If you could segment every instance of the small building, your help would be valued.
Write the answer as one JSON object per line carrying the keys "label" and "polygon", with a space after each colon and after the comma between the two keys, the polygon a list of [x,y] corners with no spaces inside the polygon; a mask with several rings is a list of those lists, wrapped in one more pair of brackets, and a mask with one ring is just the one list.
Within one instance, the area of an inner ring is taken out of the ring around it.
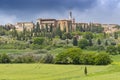
{"label": "small building", "polygon": [[116,24],[102,24],[102,27],[104,27],[104,32],[107,33],[113,33],[118,31],[120,29],[114,28],[118,25]]}
{"label": "small building", "polygon": [[34,25],[34,23],[32,22],[19,22],[15,24],[15,27],[17,31],[23,31],[24,27],[27,31],[31,31],[33,29]]}

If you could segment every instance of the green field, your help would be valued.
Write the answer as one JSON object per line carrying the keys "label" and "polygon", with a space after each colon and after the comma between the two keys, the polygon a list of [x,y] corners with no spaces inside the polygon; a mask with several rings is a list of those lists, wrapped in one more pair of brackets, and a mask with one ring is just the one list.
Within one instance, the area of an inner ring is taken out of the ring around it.
{"label": "green field", "polygon": [[[85,77],[84,70],[85,65],[63,65],[47,64],[36,64],[38,63],[34,64],[0,64],[0,80],[120,80],[120,55],[116,55],[118,56],[111,56],[113,61],[113,63],[109,65],[105,66],[93,66],[87,65],[88,73],[88,75],[86,76]],[[28,52],[31,50],[17,50],[1,49],[0,51],[4,53],[12,52],[13,53]],[[61,51],[61,49],[56,49],[50,52],[54,54],[55,54],[56,51]],[[87,50],[86,52],[88,52]]]}
{"label": "green field", "polygon": [[88,68],[88,76],[85,76],[84,73],[84,66],[76,65],[59,65],[43,64],[1,64],[0,67],[0,80],[81,80],[79,79],[84,80],[120,80],[120,71],[119,67],[120,67],[119,65],[115,65],[114,63],[114,65],[102,66],[87,66]]}
{"label": "green field", "polygon": [[110,65],[104,66],[89,66],[87,65],[88,70],[88,74],[86,77],[84,74],[84,67],[86,66],[82,65],[62,65],[46,64],[0,64],[0,80],[120,80],[120,63],[119,63],[117,58],[119,57],[120,59],[120,56],[115,56],[113,59],[116,61],[114,62]]}

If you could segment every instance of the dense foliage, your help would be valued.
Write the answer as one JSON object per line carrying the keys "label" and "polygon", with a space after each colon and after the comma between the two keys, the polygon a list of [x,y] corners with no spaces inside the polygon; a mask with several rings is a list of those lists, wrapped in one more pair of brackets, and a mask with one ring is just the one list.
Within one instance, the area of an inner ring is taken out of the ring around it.
{"label": "dense foliage", "polygon": [[111,59],[109,55],[104,53],[103,55],[103,53],[99,54],[101,53],[97,54],[92,54],[88,53],[90,54],[82,53],[82,50],[78,48],[70,48],[68,49],[62,53],[58,54],[55,59],[55,63],[60,64],[78,64],[93,65],[106,65],[111,63]]}

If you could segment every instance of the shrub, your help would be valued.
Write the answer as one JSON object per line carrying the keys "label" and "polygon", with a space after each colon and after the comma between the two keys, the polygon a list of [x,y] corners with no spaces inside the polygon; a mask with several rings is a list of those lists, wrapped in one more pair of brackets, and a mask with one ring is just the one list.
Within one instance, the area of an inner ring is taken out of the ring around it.
{"label": "shrub", "polygon": [[82,36],[86,39],[93,39],[93,37],[94,37],[92,32],[86,32],[84,36]]}
{"label": "shrub", "polygon": [[96,45],[92,46],[88,46],[87,49],[90,50],[100,51],[105,50],[104,46],[100,45]]}
{"label": "shrub", "polygon": [[79,60],[81,64],[91,65],[94,64],[94,57],[92,57],[96,54],[92,54],[88,53],[90,54],[83,54],[81,55]]}
{"label": "shrub", "polygon": [[31,44],[30,47],[30,49],[34,49],[32,50],[39,49],[43,49],[43,46],[41,45],[35,44]]}
{"label": "shrub", "polygon": [[106,65],[111,63],[112,62],[109,55],[104,53],[100,53],[102,54],[96,54],[94,58],[94,63],[97,65]]}
{"label": "shrub", "polygon": [[116,47],[111,45],[112,46],[108,46],[106,50],[106,52],[107,52],[112,55],[117,55],[118,53],[117,52],[117,48]]}
{"label": "shrub", "polygon": [[53,55],[50,54],[46,54],[41,60],[40,62],[47,63],[53,63],[54,58]]}
{"label": "shrub", "polygon": [[41,37],[38,37],[34,39],[33,42],[35,44],[42,45],[45,39]]}
{"label": "shrub", "polygon": [[10,57],[6,54],[0,54],[0,63],[10,63],[11,62]]}
{"label": "shrub", "polygon": [[18,55],[13,57],[14,59],[13,58],[13,63],[31,63],[35,62],[35,60],[33,54],[26,54],[22,55]]}
{"label": "shrub", "polygon": [[82,52],[81,49],[77,48],[70,48],[68,49],[62,53],[58,54],[55,59],[55,63],[62,64],[67,64],[71,63],[75,64],[79,64],[79,56],[80,56]]}
{"label": "shrub", "polygon": [[48,53],[48,51],[44,49],[40,49],[36,51],[35,50],[35,54],[44,54]]}
{"label": "shrub", "polygon": [[85,49],[89,44],[90,43],[86,40],[88,39],[82,39],[80,40],[79,41],[78,45],[81,49]]}
{"label": "shrub", "polygon": [[106,65],[111,63],[111,60],[109,55],[104,53],[100,54],[89,54],[91,53],[88,54],[82,53],[81,49],[77,48],[70,48],[65,51],[57,55],[55,59],[55,63],[58,64],[78,64],[93,65]]}
{"label": "shrub", "polygon": [[120,55],[120,44],[118,45],[117,46],[117,50]]}

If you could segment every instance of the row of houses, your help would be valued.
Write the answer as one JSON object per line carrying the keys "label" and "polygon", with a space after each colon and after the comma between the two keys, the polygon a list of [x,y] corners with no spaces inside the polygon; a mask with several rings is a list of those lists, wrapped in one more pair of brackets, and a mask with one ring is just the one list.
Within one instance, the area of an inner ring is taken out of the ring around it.
{"label": "row of houses", "polygon": [[[59,28],[63,31],[65,28],[67,33],[68,32],[70,31],[68,30],[75,30],[75,26],[73,26],[73,24],[71,20],[64,20],[66,19],[62,20],[50,19],[37,19],[37,23],[39,24],[41,30],[42,29],[46,28],[46,25],[49,29],[52,24],[53,29],[55,29],[59,26],[61,27]],[[34,26],[37,25],[32,22],[19,22],[15,24],[15,26],[16,30],[21,31],[23,31],[24,26],[26,29],[26,30],[30,30],[34,28],[32,27],[36,27]]]}
{"label": "row of houses", "polygon": [[[114,27],[118,25],[116,24],[107,24],[93,23],[76,23],[74,18],[72,18],[72,12],[70,12],[69,17],[69,19],[64,19],[60,20],[54,19],[44,19],[40,18],[35,21],[39,24],[41,30],[42,29],[46,28],[46,25],[49,29],[51,25],[53,29],[53,30],[57,28],[59,26],[62,31],[63,31],[65,28],[66,32],[72,31],[75,31],[77,26],[79,26],[86,27],[86,28],[90,26],[91,24],[97,27],[103,27],[104,28],[104,32],[108,33],[112,33],[116,31],[117,31],[119,30]],[[17,31],[23,31],[24,26],[25,27],[27,31],[28,30],[34,29],[32,28],[36,26],[36,23],[30,22],[18,22],[14,25]],[[11,24],[9,24],[7,25],[11,26]]]}
{"label": "row of houses", "polygon": [[[65,20],[67,19],[62,20],[50,19],[37,19],[37,23],[40,25],[40,29],[46,28],[46,25],[49,29],[52,24],[53,30],[55,29],[59,26],[62,31],[64,31],[65,28],[66,30],[66,32],[73,31],[77,30],[76,29],[76,26],[80,26],[88,28],[89,27],[91,23],[75,23],[75,21],[73,24],[72,20]],[[5,25],[8,26],[12,26],[13,27],[14,26],[15,27],[17,31],[23,31],[24,26],[26,29],[27,30],[31,31],[33,28],[33,26],[34,28],[36,24],[32,22],[18,22],[14,25],[10,24]],[[104,28],[104,32],[108,33],[112,33],[118,31],[118,29],[114,27],[118,25],[116,24],[104,24],[96,23],[92,23],[94,26],[98,27],[102,26]]]}

